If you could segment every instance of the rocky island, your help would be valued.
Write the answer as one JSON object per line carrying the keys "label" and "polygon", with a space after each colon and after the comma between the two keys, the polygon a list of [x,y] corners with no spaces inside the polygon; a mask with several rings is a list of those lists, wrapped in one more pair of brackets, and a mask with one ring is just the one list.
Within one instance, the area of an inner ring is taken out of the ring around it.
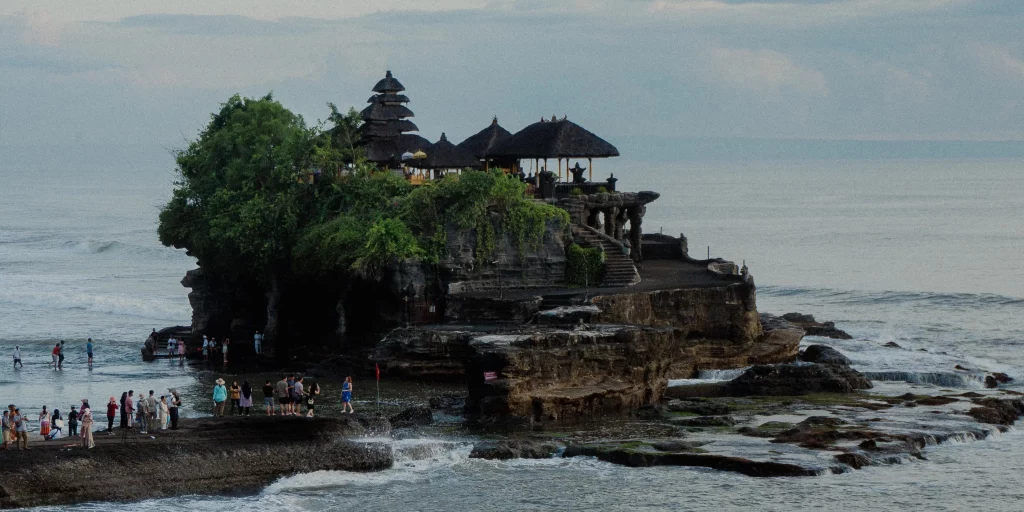
{"label": "rocky island", "polygon": [[[811,476],[924,457],[922,449],[949,439],[984,438],[1016,421],[1024,407],[1011,392],[921,395],[878,388],[842,354],[826,346],[799,347],[805,335],[844,340],[852,338],[833,324],[795,313],[777,317],[758,313],[755,280],[744,264],[691,257],[687,237],[644,233],[643,217],[661,196],[655,191],[620,191],[614,176],[593,182],[593,159],[618,156],[616,147],[566,119],[543,119],[513,135],[494,122],[456,146],[443,137],[434,144],[415,134],[403,87],[389,71],[362,112],[332,110],[330,130],[311,129],[272,98],[228,100],[196,141],[176,157],[182,179],[160,217],[159,237],[166,245],[187,249],[200,265],[183,278],[194,314],[187,342],[192,357],[205,337],[246,341],[263,332],[263,353],[255,354],[250,343],[232,344],[232,365],[251,368],[298,368],[320,375],[370,375],[377,367],[386,379],[456,383],[465,391],[430,403],[458,418],[459,427],[506,438],[479,444],[474,458],[589,456],[628,466],[673,465],[706,467],[758,476]],[[734,380],[669,386],[710,370],[743,370]],[[339,469],[386,468],[382,457],[364,465],[361,458]],[[558,160],[557,173],[548,169],[547,160]]]}

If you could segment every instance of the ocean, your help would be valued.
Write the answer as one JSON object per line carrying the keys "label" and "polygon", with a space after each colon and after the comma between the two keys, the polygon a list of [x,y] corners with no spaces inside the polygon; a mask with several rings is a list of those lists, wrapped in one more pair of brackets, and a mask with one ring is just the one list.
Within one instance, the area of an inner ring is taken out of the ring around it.
{"label": "ocean", "polygon": [[[832,321],[855,337],[848,341],[806,339],[832,345],[851,357],[855,367],[883,378],[916,380],[921,390],[979,389],[984,372],[1004,372],[1017,379],[1010,388],[1022,389],[1024,362],[1024,159],[641,163],[620,159],[599,164],[595,178],[614,170],[620,190],[656,190],[662,197],[648,207],[644,231],[687,235],[691,253],[746,262],[757,283],[759,311],[781,314],[794,310]],[[125,389],[182,388],[201,395],[210,374],[187,366],[141,363],[138,348],[151,328],[190,323],[187,290],[178,283],[195,262],[182,251],[161,247],[155,232],[157,214],[173,187],[172,161],[135,168],[130,164],[32,169],[0,167],[0,353],[9,358],[14,345],[20,345],[26,367],[19,371],[0,363],[0,400],[25,404],[32,414],[36,405],[67,406],[86,396],[99,403]],[[323,472],[282,478],[258,495],[246,497],[184,497],[133,504],[86,504],[61,510],[309,510],[332,509],[415,510],[711,510],[722,511],[1007,509],[1024,500],[1024,435],[1015,429],[988,440],[929,447],[924,461],[810,478],[755,479],[732,474],[688,468],[629,469],[585,458],[498,462],[468,459],[473,437],[391,439],[398,461],[392,470],[370,474]],[[68,371],[48,372],[49,349],[60,339],[68,340]],[[91,370],[84,366],[84,340],[96,340],[97,362]],[[972,372],[954,372],[955,365],[971,368]]]}

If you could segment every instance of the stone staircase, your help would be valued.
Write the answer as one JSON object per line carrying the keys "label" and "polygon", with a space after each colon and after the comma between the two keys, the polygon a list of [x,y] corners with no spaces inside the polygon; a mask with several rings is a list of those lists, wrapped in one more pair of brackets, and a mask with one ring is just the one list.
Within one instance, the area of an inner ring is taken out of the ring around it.
{"label": "stone staircase", "polygon": [[623,253],[620,245],[588,228],[580,226],[574,226],[572,231],[574,239],[580,246],[592,248],[601,248],[605,254],[605,264],[600,287],[623,287],[635,285],[640,282],[640,277],[631,258]]}

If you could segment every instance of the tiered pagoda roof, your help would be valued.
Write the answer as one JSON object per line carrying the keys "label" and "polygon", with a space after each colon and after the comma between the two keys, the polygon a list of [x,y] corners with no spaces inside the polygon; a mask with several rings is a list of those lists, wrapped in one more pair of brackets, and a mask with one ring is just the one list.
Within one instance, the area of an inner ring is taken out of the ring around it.
{"label": "tiered pagoda roof", "polygon": [[360,114],[364,122],[360,129],[360,134],[366,146],[367,158],[371,161],[388,165],[397,165],[401,154],[421,150],[429,153],[430,142],[418,135],[407,133],[418,131],[418,127],[406,118],[414,117],[414,113],[404,105],[410,101],[408,97],[399,93],[405,90],[404,86],[395,78],[389,69],[384,77],[372,88],[376,94],[367,99],[369,104]]}

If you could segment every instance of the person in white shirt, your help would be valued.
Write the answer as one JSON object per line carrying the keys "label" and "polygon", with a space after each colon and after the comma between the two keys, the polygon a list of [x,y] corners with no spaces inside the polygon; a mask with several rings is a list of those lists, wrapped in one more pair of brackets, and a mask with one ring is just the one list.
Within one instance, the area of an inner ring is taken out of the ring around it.
{"label": "person in white shirt", "polygon": [[19,365],[23,367],[22,363],[21,358],[20,346],[16,346],[13,352],[13,360],[15,370]]}
{"label": "person in white shirt", "polygon": [[177,344],[176,340],[172,334],[168,339],[167,343],[167,347],[168,357],[172,356],[175,350],[176,350]]}
{"label": "person in white shirt", "polygon": [[204,334],[203,338],[202,353],[203,351],[204,361],[209,361],[210,347],[210,343],[207,337]]}

